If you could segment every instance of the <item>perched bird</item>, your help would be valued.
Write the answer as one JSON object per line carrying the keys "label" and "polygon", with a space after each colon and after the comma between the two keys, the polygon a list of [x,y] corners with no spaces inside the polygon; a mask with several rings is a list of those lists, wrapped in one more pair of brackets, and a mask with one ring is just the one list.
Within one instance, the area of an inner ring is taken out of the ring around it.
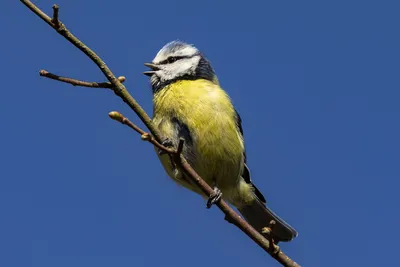
{"label": "perched bird", "polygon": [[297,232],[289,225],[266,206],[264,197],[251,180],[249,171],[246,161],[246,157],[241,119],[226,92],[221,88],[216,75],[210,63],[200,51],[192,45],[179,41],[174,41],[165,45],[157,54],[151,63],[144,64],[151,69],[143,73],[150,77],[153,93],[153,122],[160,132],[166,139],[162,144],[176,147],[180,138],[184,139],[183,155],[195,170],[210,186],[214,187],[214,194],[210,196],[205,196],[196,185],[190,183],[179,169],[172,165],[168,156],[159,152],[159,157],[169,176],[179,184],[209,199],[208,206],[212,205],[222,197],[230,203],[236,206],[245,219],[258,231],[267,226],[274,219],[276,223],[272,229],[272,236],[276,242],[283,241],[289,241],[297,236]]}

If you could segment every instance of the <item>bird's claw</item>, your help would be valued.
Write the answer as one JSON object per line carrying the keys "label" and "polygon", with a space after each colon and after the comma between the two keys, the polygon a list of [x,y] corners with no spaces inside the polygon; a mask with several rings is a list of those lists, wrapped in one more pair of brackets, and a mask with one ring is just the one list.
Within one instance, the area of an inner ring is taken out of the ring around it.
{"label": "bird's claw", "polygon": [[[164,141],[162,141],[161,145],[167,148],[171,148],[173,147],[173,143],[172,140],[169,139],[169,138],[165,138],[167,139],[164,139]],[[160,149],[158,149],[158,155],[161,156],[165,154],[167,153],[164,150]]]}
{"label": "bird's claw", "polygon": [[221,190],[216,187],[214,187],[214,192],[209,196],[206,207],[207,207],[207,209],[211,208],[211,206],[221,200],[222,196],[222,194]]}

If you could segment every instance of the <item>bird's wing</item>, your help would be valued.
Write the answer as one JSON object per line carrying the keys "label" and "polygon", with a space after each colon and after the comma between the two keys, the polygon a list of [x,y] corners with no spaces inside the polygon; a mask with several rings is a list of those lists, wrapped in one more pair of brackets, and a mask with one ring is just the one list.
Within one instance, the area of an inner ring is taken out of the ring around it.
{"label": "bird's wing", "polygon": [[[261,202],[266,203],[266,201],[263,195],[253,183],[251,179],[250,172],[250,171],[247,165],[247,159],[246,152],[245,148],[243,153],[244,159],[244,166],[243,171],[241,176],[245,181],[247,183],[252,185],[254,189],[254,193]],[[243,142],[244,140],[244,135],[242,125],[242,120],[237,110],[235,110],[236,114],[236,120],[238,128],[242,136]]]}
{"label": "bird's wing", "polygon": [[173,117],[171,120],[172,125],[174,125],[177,134],[175,138],[176,146],[179,141],[179,138],[183,138],[185,141],[185,145],[190,147],[193,145],[193,141],[191,133],[187,125],[176,117]]}

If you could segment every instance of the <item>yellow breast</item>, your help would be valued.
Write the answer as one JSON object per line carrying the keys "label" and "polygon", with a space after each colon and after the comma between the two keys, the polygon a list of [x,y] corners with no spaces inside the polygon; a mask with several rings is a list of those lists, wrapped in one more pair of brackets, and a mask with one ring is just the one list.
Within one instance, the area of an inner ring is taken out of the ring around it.
{"label": "yellow breast", "polygon": [[195,170],[211,185],[213,181],[217,182],[220,188],[231,186],[236,183],[243,165],[243,157],[244,145],[236,123],[236,115],[235,110],[227,94],[216,84],[207,80],[200,79],[198,80],[188,80],[178,81],[169,85],[154,95],[154,122],[165,137],[173,136],[174,128],[168,121],[175,118],[184,123],[189,130],[193,141],[193,145],[195,152],[195,161],[193,162]]}

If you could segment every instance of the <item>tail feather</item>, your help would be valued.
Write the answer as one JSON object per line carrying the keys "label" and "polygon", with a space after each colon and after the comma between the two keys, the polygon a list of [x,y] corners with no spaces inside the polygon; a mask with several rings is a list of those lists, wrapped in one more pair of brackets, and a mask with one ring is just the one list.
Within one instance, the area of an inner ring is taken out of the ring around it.
{"label": "tail feather", "polygon": [[274,220],[276,223],[272,229],[272,236],[275,242],[281,241],[286,242],[290,241],[295,238],[298,234],[295,229],[278,216],[262,202],[257,200],[250,205],[239,208],[240,213],[241,213],[248,223],[252,225],[256,230],[261,232],[261,229],[269,225],[270,220]]}

